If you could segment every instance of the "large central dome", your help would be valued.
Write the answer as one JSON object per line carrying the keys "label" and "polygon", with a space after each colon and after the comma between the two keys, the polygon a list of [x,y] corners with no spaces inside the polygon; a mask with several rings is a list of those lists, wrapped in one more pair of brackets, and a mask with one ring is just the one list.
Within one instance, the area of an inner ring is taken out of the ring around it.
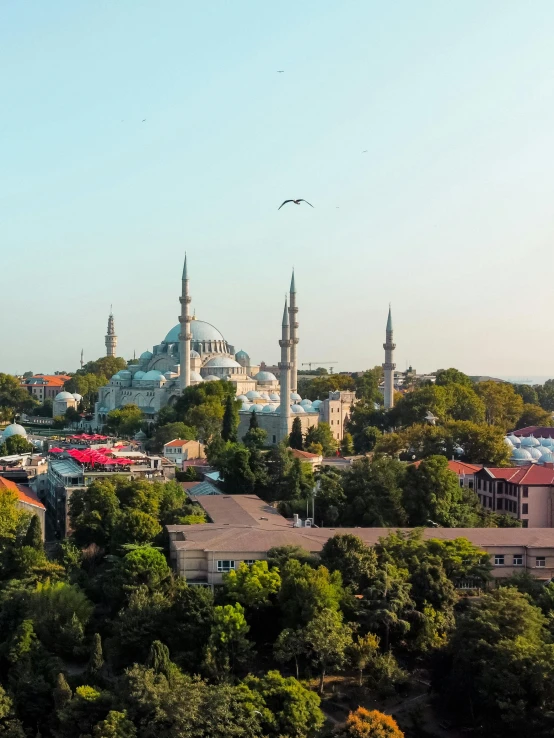
{"label": "large central dome", "polygon": [[[222,335],[212,324],[198,320],[192,320],[190,323],[192,337],[192,341],[226,341]],[[181,330],[180,324],[178,324],[169,331],[164,340],[164,343],[178,343]]]}

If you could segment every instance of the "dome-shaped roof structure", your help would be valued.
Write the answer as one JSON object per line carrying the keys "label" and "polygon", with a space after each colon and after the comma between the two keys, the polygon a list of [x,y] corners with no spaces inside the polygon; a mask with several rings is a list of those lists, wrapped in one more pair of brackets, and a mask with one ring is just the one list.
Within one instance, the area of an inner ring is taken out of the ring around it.
{"label": "dome-shaped roof structure", "polygon": [[313,404],[312,401],[307,398],[303,399],[302,399],[299,404],[306,408],[311,408]]}
{"label": "dome-shaped roof structure", "polygon": [[273,373],[266,371],[260,371],[253,377],[256,382],[275,382],[278,380]]}
{"label": "dome-shaped roof structure", "polygon": [[73,400],[74,398],[72,394],[66,391],[62,391],[55,396],[55,401],[60,401]]}
{"label": "dome-shaped roof structure", "polygon": [[529,447],[526,449],[533,459],[536,460],[540,459],[543,452],[538,448],[536,447]]}
{"label": "dome-shaped roof structure", "polygon": [[[193,342],[194,341],[225,341],[225,340],[221,333],[212,324],[198,320],[192,320],[189,324]],[[181,331],[181,327],[179,323],[171,329],[166,336],[163,342],[166,343],[175,343],[179,342],[179,335]]]}
{"label": "dome-shaped roof structure", "polygon": [[526,448],[533,447],[541,445],[540,444],[538,440],[532,436],[527,436],[529,437],[522,437],[521,440],[521,446]]}
{"label": "dome-shaped roof structure", "polygon": [[27,439],[27,433],[24,427],[16,423],[12,423],[5,428],[2,434],[2,440],[4,441],[8,438],[17,435]]}
{"label": "dome-shaped roof structure", "polygon": [[160,371],[156,370],[150,370],[144,375],[143,380],[144,381],[159,381],[165,378],[163,375]]}
{"label": "dome-shaped roof structure", "polygon": [[124,368],[124,370],[120,370],[118,373],[121,378],[123,379],[127,379],[131,378],[132,374],[129,370],[125,370]]}
{"label": "dome-shaped roof structure", "polygon": [[514,447],[519,447],[521,444],[521,438],[518,437],[513,434],[510,435],[506,437],[510,440],[510,441]]}
{"label": "dome-shaped roof structure", "polygon": [[317,410],[319,410],[320,407],[322,403],[323,402],[319,399],[312,402],[312,409]]}
{"label": "dome-shaped roof structure", "polygon": [[546,437],[542,439],[541,446],[550,449],[554,448],[554,439],[553,439],[549,437]]}
{"label": "dome-shaped roof structure", "polygon": [[168,380],[171,380],[179,376],[176,372],[168,371],[164,373],[164,377]]}
{"label": "dome-shaped roof structure", "polygon": [[250,358],[247,352],[241,349],[236,353],[235,357],[237,360],[240,359],[250,359]]}
{"label": "dome-shaped roof structure", "polygon": [[290,399],[296,402],[300,402],[302,398],[301,397],[298,393],[291,392],[290,395]]}
{"label": "dome-shaped roof structure", "polygon": [[200,358],[200,354],[193,349],[191,349],[190,352],[190,358],[195,358],[193,359]]}
{"label": "dome-shaped roof structure", "polygon": [[251,390],[246,393],[246,396],[249,400],[260,399],[261,397],[260,393],[254,390]]}
{"label": "dome-shaped roof structure", "polygon": [[225,356],[216,356],[206,362],[205,367],[220,368],[241,368],[241,365],[233,359]]}
{"label": "dome-shaped roof structure", "polygon": [[509,437],[504,437],[504,439],[503,439],[506,444],[507,445],[512,449],[514,448],[513,444]]}
{"label": "dome-shaped roof structure", "polygon": [[293,404],[291,407],[291,411],[296,414],[302,414],[306,412],[304,408],[301,405],[297,404]]}
{"label": "dome-shaped roof structure", "polygon": [[144,361],[149,360],[153,357],[153,353],[147,350],[140,355],[139,359]]}
{"label": "dome-shaped roof structure", "polygon": [[133,379],[136,380],[142,380],[144,377],[146,372],[139,370],[133,375]]}
{"label": "dome-shaped roof structure", "polygon": [[248,402],[248,398],[243,394],[242,394],[238,396],[237,399],[238,400],[244,403],[244,402]]}
{"label": "dome-shaped roof structure", "polygon": [[203,381],[220,381],[220,377],[218,377],[214,375],[208,375],[204,377],[203,376]]}
{"label": "dome-shaped roof structure", "polygon": [[266,400],[268,400],[270,399],[269,394],[265,391],[260,391],[260,397]]}
{"label": "dome-shaped roof structure", "polygon": [[247,402],[243,402],[241,409],[241,411],[250,411],[250,410],[252,406],[251,404]]}
{"label": "dome-shaped roof structure", "polygon": [[203,378],[199,372],[191,370],[190,373],[190,379],[191,381],[200,382],[204,381]]}
{"label": "dome-shaped roof structure", "polygon": [[78,402],[81,402],[82,398],[83,399],[81,395],[78,393],[72,393],[72,397]]}
{"label": "dome-shaped roof structure", "polygon": [[262,412],[265,413],[273,413],[275,410],[276,406],[272,404],[266,404],[268,405],[264,405],[263,408]]}
{"label": "dome-shaped roof structure", "polygon": [[513,461],[532,461],[533,458],[527,449],[523,448],[515,448],[510,456]]}
{"label": "dome-shaped roof structure", "polygon": [[280,400],[280,396],[278,393],[274,392],[270,393],[269,394],[269,399],[273,401],[279,402]]}
{"label": "dome-shaped roof structure", "polygon": [[263,412],[263,408],[266,406],[253,404],[250,409],[253,412],[259,413]]}
{"label": "dome-shaped roof structure", "polygon": [[539,459],[538,460],[538,464],[554,463],[554,454],[552,451],[548,450],[544,449],[546,450],[543,450]]}

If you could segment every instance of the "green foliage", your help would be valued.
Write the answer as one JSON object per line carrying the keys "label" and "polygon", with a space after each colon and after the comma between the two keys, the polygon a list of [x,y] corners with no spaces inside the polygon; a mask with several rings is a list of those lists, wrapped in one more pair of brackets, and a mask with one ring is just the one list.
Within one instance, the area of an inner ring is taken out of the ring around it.
{"label": "green foliage", "polygon": [[157,427],[152,439],[148,443],[150,449],[156,451],[161,451],[165,444],[175,439],[188,440],[194,440],[196,437],[195,429],[182,422],[171,422],[162,426],[161,424]]}
{"label": "green foliage", "polygon": [[316,376],[312,379],[305,381],[299,381],[299,392],[302,397],[312,400],[327,398],[330,391],[345,390],[353,391],[356,387],[355,380],[351,377],[347,375],[337,374],[328,374],[330,375]]}
{"label": "green foliage", "polygon": [[238,414],[240,402],[228,394],[225,399],[225,406],[222,424],[221,435],[224,441],[234,443],[236,443],[238,439],[237,433],[239,421],[239,414]]}
{"label": "green foliage", "polygon": [[151,646],[146,665],[157,673],[169,675],[171,670],[171,662],[168,647],[159,640],[154,640]]}
{"label": "green foliage", "polygon": [[460,386],[473,387],[473,383],[470,377],[454,368],[450,368],[448,369],[438,369],[436,372],[436,377],[435,384],[438,386],[445,386],[455,384]]}
{"label": "green foliage", "polygon": [[116,575],[120,581],[123,588],[133,588],[144,584],[150,591],[154,591],[170,577],[170,570],[165,558],[161,552],[152,547],[144,546],[128,552],[118,564]]}
{"label": "green foliage", "polygon": [[310,427],[306,433],[304,442],[307,449],[315,444],[319,444],[322,448],[323,456],[327,457],[335,455],[336,451],[338,447],[338,443],[335,439],[328,423],[322,421],[316,426]]}
{"label": "green foliage", "polygon": [[346,505],[341,519],[343,523],[349,525],[384,526],[404,525],[407,521],[402,501],[402,490],[406,473],[405,466],[396,460],[384,457],[380,457],[372,463],[368,458],[355,461],[344,477],[343,487],[346,500]]}
{"label": "green foliage", "polygon": [[28,605],[28,614],[32,620],[35,631],[42,644],[53,652],[62,655],[79,655],[83,646],[84,636],[84,629],[92,614],[93,608],[92,604],[84,593],[78,586],[69,584],[65,582],[43,583],[39,582],[29,598]]}
{"label": "green foliage", "polygon": [[552,416],[552,411],[544,410],[540,405],[524,403],[522,413],[516,425],[516,428],[522,428],[530,426],[552,426],[554,423]]}
{"label": "green foliage", "polygon": [[87,672],[88,677],[93,681],[97,680],[104,664],[104,660],[101,637],[99,633],[95,633],[93,636],[88,665]]}
{"label": "green foliage", "polygon": [[250,662],[253,654],[251,643],[247,640],[247,635],[250,629],[245,618],[244,608],[237,602],[235,605],[216,606],[214,610],[214,618],[206,650],[206,668],[216,679],[225,679],[232,673],[245,669]]}
{"label": "green foliage", "polygon": [[352,631],[351,627],[343,623],[342,615],[338,610],[326,608],[321,611],[305,626],[304,637],[312,663],[318,668],[320,676],[319,692],[323,693],[324,680],[326,672],[331,669],[340,669],[346,661],[348,650],[352,643]]}
{"label": "green foliage", "polygon": [[356,396],[359,400],[370,402],[378,403],[382,402],[382,395],[379,390],[379,385],[383,376],[383,370],[381,366],[377,366],[372,369],[364,372],[355,378]]}
{"label": "green foliage", "polygon": [[13,707],[13,702],[0,684],[0,735],[3,738],[25,738],[25,734],[22,725],[15,717]]}
{"label": "green foliage", "polygon": [[24,412],[29,412],[38,404],[27,390],[26,388],[22,386],[17,378],[8,374],[0,373],[0,421],[11,421],[14,415]]}
{"label": "green foliage", "polygon": [[308,564],[302,564],[297,559],[291,558],[283,566],[281,572],[282,582],[278,597],[286,626],[294,628],[305,626],[320,612],[325,609],[338,611],[344,595],[341,576],[338,571],[330,573],[326,567],[320,565],[316,570]]}
{"label": "green foliage", "polygon": [[376,572],[377,562],[375,550],[367,546],[356,536],[349,534],[337,534],[326,541],[321,552],[321,562],[331,571],[340,571],[344,585],[352,588],[355,592],[359,592],[368,587]]}
{"label": "green foliage", "polygon": [[138,509],[130,509],[125,510],[118,518],[113,528],[112,541],[112,545],[115,550],[124,545],[129,543],[140,544],[151,544],[156,537],[161,533],[162,529],[155,517]]}
{"label": "green foliage", "polygon": [[2,455],[12,455],[27,454],[32,452],[34,448],[32,444],[20,435],[14,435],[7,438],[2,445]]}
{"label": "green foliage", "polygon": [[349,433],[345,432],[342,439],[340,443],[340,447],[341,455],[345,457],[351,456],[355,453],[353,436]]}
{"label": "green foliage", "polygon": [[291,449],[295,449],[302,450],[304,444],[301,421],[300,417],[296,416],[293,421],[292,428],[289,438],[288,443]]}
{"label": "green foliage", "polygon": [[31,547],[38,551],[43,551],[43,541],[41,524],[38,515],[34,514],[32,517],[23,542],[25,546]]}
{"label": "green foliage", "polygon": [[119,514],[120,507],[114,484],[108,479],[96,480],[88,487],[75,490],[72,494],[69,501],[69,514],[71,526],[74,531],[74,540],[79,547],[85,547],[93,543],[101,547],[106,547],[112,536],[115,523]]}
{"label": "green foliage", "polygon": [[136,729],[132,722],[127,717],[125,711],[121,712],[110,709],[105,719],[95,725],[93,732],[93,738],[136,738],[137,734]]}
{"label": "green foliage", "polygon": [[266,560],[258,560],[249,566],[242,562],[237,569],[223,575],[223,582],[226,600],[232,603],[239,603],[245,607],[256,608],[270,604],[270,599],[280,590],[281,580],[278,570],[274,566],[270,569]]}
{"label": "green foliage", "polygon": [[54,703],[57,710],[62,710],[72,698],[72,692],[64,674],[59,672],[56,678],[56,686],[54,692]]}
{"label": "green foliage", "polygon": [[144,414],[137,405],[129,404],[121,408],[110,411],[107,416],[106,425],[107,430],[115,434],[128,437],[133,436],[140,430],[144,420]]}
{"label": "green foliage", "polygon": [[411,585],[408,580],[409,572],[405,569],[400,569],[395,564],[385,562],[378,570],[370,586],[364,594],[362,619],[370,630],[383,635],[385,648],[388,649],[392,637],[403,637],[410,629],[410,618],[414,610],[414,603],[411,597]]}
{"label": "green foliage", "polygon": [[2,487],[0,490],[0,557],[14,544],[22,538],[29,525],[30,520],[30,516],[19,507],[17,494],[13,491]]}
{"label": "green foliage", "polygon": [[[251,449],[253,448],[262,449],[266,445],[268,436],[267,431],[263,429],[258,427],[253,427],[255,428],[250,428],[243,438],[243,441],[246,446]],[[256,417],[255,412],[252,416]]]}
{"label": "green foliage", "polygon": [[515,392],[513,385],[506,383],[491,381],[485,381],[477,384],[475,388],[477,393],[481,398],[485,406],[486,422],[492,425],[496,425],[506,430],[515,426],[523,411],[523,401],[520,395]]}

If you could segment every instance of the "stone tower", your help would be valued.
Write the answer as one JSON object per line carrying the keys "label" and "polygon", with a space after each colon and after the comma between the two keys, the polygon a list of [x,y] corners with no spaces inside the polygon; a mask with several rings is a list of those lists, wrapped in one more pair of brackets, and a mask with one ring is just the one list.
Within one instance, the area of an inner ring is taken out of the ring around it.
{"label": "stone tower", "polygon": [[285,301],[282,324],[282,337],[279,343],[281,350],[281,359],[278,365],[280,372],[280,415],[281,439],[286,438],[289,434],[290,400],[291,387],[290,378],[291,368],[290,355],[291,341],[289,335],[289,317],[288,313],[287,298]]}
{"label": "stone tower", "polygon": [[116,357],[117,337],[115,333],[114,318],[111,306],[110,311],[108,322],[107,331],[105,338],[106,356],[111,357]]}
{"label": "stone tower", "polygon": [[187,259],[185,255],[182,277],[182,293],[180,298],[181,309],[181,313],[179,317],[179,322],[181,326],[179,337],[180,371],[180,388],[183,390],[190,385],[190,364],[191,336],[190,325],[191,317],[189,311],[189,307],[191,300],[189,293],[189,282],[187,272]]}
{"label": "stone tower", "polygon": [[382,366],[384,373],[384,405],[385,409],[389,409],[393,407],[394,403],[394,376],[395,364],[393,361],[393,352],[396,346],[393,341],[393,328],[392,323],[391,308],[389,303],[389,309],[386,330],[386,341],[383,345],[385,352],[385,362]]}
{"label": "stone tower", "polygon": [[298,308],[296,304],[296,294],[294,270],[293,270],[290,288],[290,305],[289,309],[290,323],[290,355],[291,371],[290,376],[291,392],[297,393],[297,375],[298,371],[297,358],[298,330],[299,325],[297,319]]}

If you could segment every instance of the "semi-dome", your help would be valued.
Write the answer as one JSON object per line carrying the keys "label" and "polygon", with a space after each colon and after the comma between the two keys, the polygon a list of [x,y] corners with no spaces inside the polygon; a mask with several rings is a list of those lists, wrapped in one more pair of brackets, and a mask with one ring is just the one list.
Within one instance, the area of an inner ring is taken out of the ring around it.
{"label": "semi-dome", "polygon": [[290,394],[290,399],[296,402],[302,401],[301,400],[302,398],[301,397],[298,393],[292,392]]}
{"label": "semi-dome", "polygon": [[133,379],[136,380],[141,380],[144,378],[145,374],[145,372],[141,370],[139,370],[133,375]]}
{"label": "semi-dome", "polygon": [[539,448],[535,447],[530,447],[526,449],[533,459],[536,460],[540,459],[542,455],[542,451]]}
{"label": "semi-dome", "polygon": [[151,352],[147,350],[141,354],[139,358],[144,361],[150,360],[153,356],[152,352]]}
{"label": "semi-dome", "polygon": [[72,396],[77,402],[79,402],[83,399],[81,395],[78,393],[73,393]]}
{"label": "semi-dome", "polygon": [[220,381],[220,377],[218,377],[214,375],[208,375],[203,378],[203,381]]}
{"label": "semi-dome", "polygon": [[261,398],[260,393],[254,390],[251,390],[246,393],[246,397],[250,400],[259,399]]}
{"label": "semi-dome", "polygon": [[268,393],[266,391],[262,391],[258,394],[260,394],[260,397],[264,399],[269,401],[270,398]]}
{"label": "semi-dome", "polygon": [[73,400],[74,398],[72,394],[66,391],[62,391],[56,395],[55,399],[56,401],[60,401]]}
{"label": "semi-dome", "polygon": [[250,359],[250,358],[247,352],[241,349],[236,353],[235,357],[237,360],[240,359]]}
{"label": "semi-dome", "polygon": [[144,375],[143,380],[144,381],[159,381],[163,379],[164,379],[163,375],[160,371],[156,370],[150,370]]}
{"label": "semi-dome", "polygon": [[304,408],[301,405],[297,404],[293,404],[291,407],[291,411],[296,414],[302,414],[306,412]]}
{"label": "semi-dome", "polygon": [[241,365],[233,359],[225,356],[216,356],[211,359],[204,365],[205,367],[222,368],[241,368]]}
{"label": "semi-dome", "polygon": [[541,455],[538,461],[539,464],[554,463],[554,454],[552,451],[548,450],[543,450]]}
{"label": "semi-dome", "polygon": [[273,393],[269,393],[269,399],[273,401],[279,402],[280,400],[280,396],[278,393],[272,392]]}
{"label": "semi-dome", "polygon": [[191,349],[190,352],[190,358],[195,358],[193,359],[200,358],[200,354],[193,349]]}
{"label": "semi-dome", "polygon": [[[193,342],[194,341],[226,341],[216,327],[209,323],[199,320],[192,320],[189,324]],[[169,331],[164,340],[164,343],[178,343],[182,325],[178,324]]]}
{"label": "semi-dome", "polygon": [[4,442],[7,438],[18,435],[26,439],[27,437],[27,433],[24,427],[16,423],[12,423],[5,428],[2,434],[2,439]]}
{"label": "semi-dome", "polygon": [[518,462],[527,461],[529,462],[533,460],[532,456],[527,449],[523,448],[515,448],[511,455],[511,459]]}
{"label": "semi-dome", "polygon": [[554,439],[553,439],[549,437],[546,437],[542,439],[541,446],[550,449],[554,448]]}
{"label": "semi-dome", "polygon": [[260,371],[255,375],[254,380],[257,382],[275,382],[278,380],[273,373],[266,371]]}
{"label": "semi-dome", "polygon": [[199,372],[191,370],[190,375],[190,379],[191,381],[200,382],[204,381],[203,378]]}
{"label": "semi-dome", "polygon": [[317,410],[319,410],[320,407],[322,403],[323,402],[319,399],[312,402],[312,409]]}

